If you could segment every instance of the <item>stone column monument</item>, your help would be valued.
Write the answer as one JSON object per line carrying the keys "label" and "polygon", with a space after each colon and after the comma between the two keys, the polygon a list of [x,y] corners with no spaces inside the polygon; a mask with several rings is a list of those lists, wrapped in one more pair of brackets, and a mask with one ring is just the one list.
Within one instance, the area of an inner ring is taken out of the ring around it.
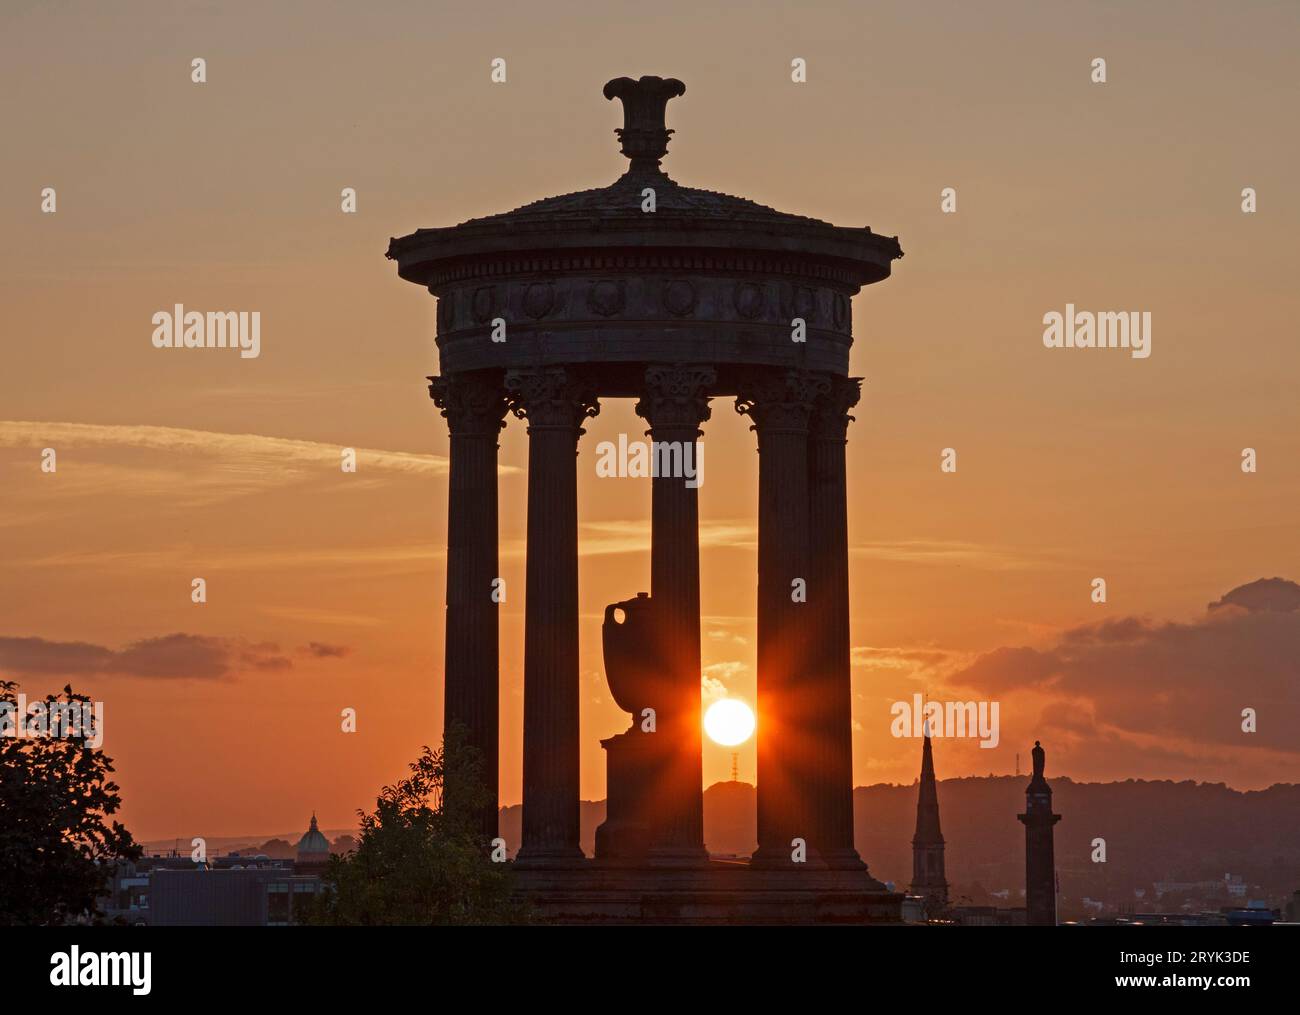
{"label": "stone column monument", "polygon": [[[897,921],[900,898],[870,877],[853,844],[846,436],[861,380],[848,377],[853,298],[863,287],[887,279],[902,252],[896,238],[779,211],[740,197],[680,185],[660,167],[668,149],[667,102],[686,93],[679,80],[649,76],[610,80],[603,95],[623,103],[623,126],[616,131],[627,168],[611,185],[543,199],[511,211],[391,239],[388,249],[400,276],[436,295],[439,374],[429,388],[451,431],[444,720],[485,756],[493,800],[498,781],[497,440],[507,409],[528,426],[522,840],[515,844],[518,883],[548,918],[578,922]],[[756,432],[759,492],[757,602],[758,732],[758,851],[749,863],[710,861],[703,829],[698,488],[683,468],[719,398],[733,398]],[[606,669],[615,701],[632,715],[628,731],[607,739],[608,815],[589,859],[580,844],[579,779],[580,737],[577,471],[583,422],[611,397],[635,399],[659,467],[651,483],[650,588],[605,610]],[[495,806],[481,815],[485,837],[496,833]]]}
{"label": "stone column monument", "polygon": [[1057,922],[1056,911],[1056,873],[1054,861],[1054,826],[1061,818],[1052,812],[1052,790],[1044,778],[1045,752],[1036,740],[1032,751],[1033,775],[1026,791],[1026,811],[1017,817],[1025,825],[1026,859],[1026,921],[1029,926],[1055,926]]}

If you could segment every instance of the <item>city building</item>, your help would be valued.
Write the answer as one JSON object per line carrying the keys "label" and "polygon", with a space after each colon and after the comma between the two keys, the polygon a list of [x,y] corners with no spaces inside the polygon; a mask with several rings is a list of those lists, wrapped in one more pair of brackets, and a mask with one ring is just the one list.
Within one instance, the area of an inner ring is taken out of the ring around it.
{"label": "city building", "polygon": [[329,861],[329,846],[313,815],[310,827],[298,843],[298,860],[274,859],[262,854],[246,857],[236,853],[199,862],[176,852],[119,864],[111,880],[110,893],[103,907],[107,920],[135,925],[172,926],[282,926],[299,922],[305,905],[323,889],[320,875]]}

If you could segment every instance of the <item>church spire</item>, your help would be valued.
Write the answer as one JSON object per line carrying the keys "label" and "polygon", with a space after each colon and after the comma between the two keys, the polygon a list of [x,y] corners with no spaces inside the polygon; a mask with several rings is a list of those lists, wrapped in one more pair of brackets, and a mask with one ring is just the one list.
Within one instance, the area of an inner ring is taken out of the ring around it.
{"label": "church spire", "polygon": [[918,791],[916,827],[913,841],[913,873],[911,893],[925,897],[928,915],[933,917],[948,906],[948,885],[946,881],[944,857],[945,842],[941,832],[932,746],[927,719],[924,731],[921,771]]}
{"label": "church spire", "polygon": [[917,809],[917,820],[913,843],[931,844],[936,843],[941,845],[945,842],[941,833],[931,739],[928,733],[928,724],[924,739]]}

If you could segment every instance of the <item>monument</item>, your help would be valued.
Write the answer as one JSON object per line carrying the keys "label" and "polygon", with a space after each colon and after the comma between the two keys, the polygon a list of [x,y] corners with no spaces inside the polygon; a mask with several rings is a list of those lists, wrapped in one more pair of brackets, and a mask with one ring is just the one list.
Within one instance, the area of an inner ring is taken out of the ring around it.
{"label": "monument", "polygon": [[[886,279],[901,251],[897,238],[781,212],[745,199],[677,184],[660,168],[670,139],[665,106],[686,90],[676,79],[623,77],[605,84],[604,96],[623,103],[624,126],[616,131],[629,167],[612,185],[550,198],[452,227],[423,229],[389,242],[399,275],[436,295],[439,374],[429,388],[450,429],[450,454],[444,719],[461,724],[484,755],[493,801],[481,814],[484,835],[496,835],[498,653],[497,437],[509,414],[526,422],[528,439],[522,840],[515,860],[520,883],[557,919],[898,919],[899,898],[870,877],[853,844],[850,669],[845,444],[861,379],[848,376],[853,297],[862,287]],[[694,445],[720,397],[753,422],[759,456],[757,702],[757,851],[748,865],[710,863],[703,839],[698,504],[696,487],[663,469],[651,480],[651,590],[606,611],[605,646],[610,689],[634,722],[627,732],[606,740],[610,809],[591,860],[579,844],[578,457],[583,424],[607,398],[633,398],[655,447]],[[653,734],[639,728],[645,709],[654,711]]]}
{"label": "monument", "polygon": [[1054,861],[1054,825],[1060,820],[1060,816],[1052,813],[1052,792],[1044,777],[1045,752],[1036,740],[1032,753],[1033,775],[1026,789],[1026,812],[1017,817],[1025,825],[1026,857],[1026,923],[1031,926],[1055,926],[1057,922],[1056,913],[1056,877]]}

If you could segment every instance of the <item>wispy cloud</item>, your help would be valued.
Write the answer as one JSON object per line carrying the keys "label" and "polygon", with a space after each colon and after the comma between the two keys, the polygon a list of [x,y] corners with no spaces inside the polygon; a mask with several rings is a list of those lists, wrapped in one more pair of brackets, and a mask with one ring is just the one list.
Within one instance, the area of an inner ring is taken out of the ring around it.
{"label": "wispy cloud", "polygon": [[364,627],[380,626],[386,622],[383,618],[367,614],[306,607],[263,607],[260,612],[265,615],[279,619],[293,620],[313,624]]}
{"label": "wispy cloud", "polygon": [[0,637],[0,668],[20,675],[74,677],[78,676],[107,675],[170,679],[216,679],[247,670],[274,671],[292,668],[292,661],[273,643],[250,643],[243,640],[176,633],[135,641],[118,650],[86,642],[59,642],[37,637]]}
{"label": "wispy cloud", "polygon": [[1011,548],[994,545],[957,541],[915,539],[911,540],[871,541],[855,544],[849,549],[852,555],[872,559],[903,563],[967,566],[989,570],[1024,570],[1042,567],[1055,562],[1042,556],[1028,557]]}
{"label": "wispy cloud", "polygon": [[[445,557],[445,551],[430,542],[377,546],[338,547],[330,546],[295,548],[270,547],[237,551],[221,550],[204,550],[205,566],[210,570],[252,571],[271,569],[280,570],[323,567],[383,566],[397,571],[422,569],[432,562]],[[193,560],[195,550],[187,544],[147,550],[58,551],[23,561],[26,567],[114,568],[129,565],[135,568],[170,568]]]}
{"label": "wispy cloud", "polygon": [[[0,421],[0,447],[54,448],[60,455],[60,468],[68,467],[67,451],[78,449],[134,449],[239,461],[247,469],[265,476],[289,476],[309,467],[339,469],[342,445],[286,438],[147,425],[119,425],[58,422]],[[449,464],[444,456],[356,447],[358,473],[369,471],[445,476]]]}
{"label": "wispy cloud", "polygon": [[[584,556],[596,556],[649,551],[651,546],[651,526],[648,520],[614,520],[583,523],[579,553]],[[700,522],[699,541],[702,549],[724,547],[751,548],[756,545],[757,528],[751,521],[721,520]],[[512,547],[512,551],[522,554],[523,546]]]}
{"label": "wispy cloud", "polygon": [[963,657],[944,649],[928,647],[853,646],[851,656],[852,665],[870,671],[893,673],[899,672],[920,677],[944,666],[951,666],[955,660]]}
{"label": "wispy cloud", "polygon": [[298,652],[303,655],[324,659],[329,658],[343,658],[350,654],[351,650],[350,646],[322,643],[313,641],[304,646],[299,647]]}

